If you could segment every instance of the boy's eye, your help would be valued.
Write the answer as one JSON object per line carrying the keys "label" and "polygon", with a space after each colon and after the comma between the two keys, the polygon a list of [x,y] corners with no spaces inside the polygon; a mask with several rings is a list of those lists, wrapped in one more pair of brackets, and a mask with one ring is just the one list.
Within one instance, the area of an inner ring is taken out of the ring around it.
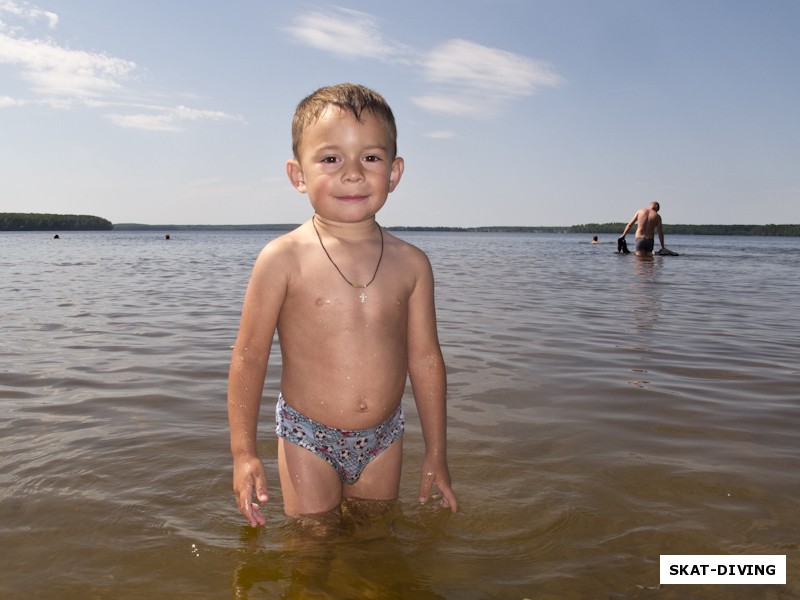
{"label": "boy's eye", "polygon": [[367,155],[364,160],[367,162],[378,162],[382,159],[379,156],[375,155]]}
{"label": "boy's eye", "polygon": [[334,156],[325,156],[327,157],[323,157],[321,162],[326,163],[334,163],[338,162],[338,158]]}

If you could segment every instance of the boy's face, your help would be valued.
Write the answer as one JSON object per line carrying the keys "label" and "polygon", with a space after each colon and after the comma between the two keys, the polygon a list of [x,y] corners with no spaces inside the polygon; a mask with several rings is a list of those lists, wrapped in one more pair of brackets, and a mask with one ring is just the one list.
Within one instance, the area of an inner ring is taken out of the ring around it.
{"label": "boy's face", "polygon": [[318,119],[304,130],[299,148],[299,158],[288,161],[287,172],[293,184],[300,192],[307,193],[314,209],[321,217],[341,222],[358,222],[372,218],[384,204],[389,193],[395,189],[403,173],[403,158],[392,156],[392,145],[387,132],[379,120],[367,110],[361,114],[361,123],[350,113],[330,106]]}

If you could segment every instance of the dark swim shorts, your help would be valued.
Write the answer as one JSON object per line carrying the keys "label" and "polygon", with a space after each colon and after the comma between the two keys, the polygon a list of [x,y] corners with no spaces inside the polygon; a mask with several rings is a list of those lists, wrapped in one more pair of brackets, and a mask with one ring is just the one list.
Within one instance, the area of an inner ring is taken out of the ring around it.
{"label": "dark swim shorts", "polygon": [[639,252],[643,252],[652,253],[654,246],[654,238],[636,238],[635,245],[635,251]]}

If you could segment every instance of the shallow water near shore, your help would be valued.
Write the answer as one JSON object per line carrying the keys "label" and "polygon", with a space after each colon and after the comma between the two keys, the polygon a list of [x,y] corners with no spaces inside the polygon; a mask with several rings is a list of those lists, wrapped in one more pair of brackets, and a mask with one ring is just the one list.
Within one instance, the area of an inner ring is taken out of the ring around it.
{"label": "shallow water near shore", "polygon": [[[282,514],[272,420],[280,357],[273,353],[262,409],[259,447],[272,483],[267,526],[256,531],[243,525],[232,496],[225,397],[228,362],[252,261],[272,232],[174,232],[169,240],[157,232],[60,233],[0,233],[0,597],[6,598],[300,598],[541,599],[632,598],[800,598],[800,288],[797,238],[669,236],[666,244],[681,256],[643,259],[615,254],[615,243],[591,245],[587,234],[399,233],[428,253],[436,273],[439,327],[449,380],[449,462],[461,510],[455,515],[416,505],[422,442],[410,389],[404,400],[407,417],[403,479],[399,503],[381,519],[346,520],[338,537],[322,543],[300,535]],[[787,554],[786,586],[658,586],[661,554]]]}

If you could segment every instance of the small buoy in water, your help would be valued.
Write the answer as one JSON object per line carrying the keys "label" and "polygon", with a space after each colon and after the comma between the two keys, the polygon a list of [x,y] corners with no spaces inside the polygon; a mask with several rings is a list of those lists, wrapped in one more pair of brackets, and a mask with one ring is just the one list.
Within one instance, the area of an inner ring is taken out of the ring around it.
{"label": "small buoy in water", "polygon": [[166,234],[165,238],[166,240],[170,240],[170,234]]}
{"label": "small buoy in water", "polygon": [[60,236],[57,234],[55,234],[53,239],[60,239]]}

